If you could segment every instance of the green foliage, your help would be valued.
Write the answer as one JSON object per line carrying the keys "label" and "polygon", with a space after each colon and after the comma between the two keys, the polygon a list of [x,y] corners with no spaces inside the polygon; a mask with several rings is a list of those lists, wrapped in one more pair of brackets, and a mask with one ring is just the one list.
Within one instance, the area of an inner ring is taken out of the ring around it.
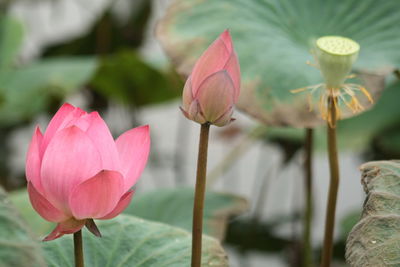
{"label": "green foliage", "polygon": [[[369,142],[373,139],[379,140],[382,149],[386,149],[386,152],[391,155],[398,155],[400,152],[400,135],[396,128],[388,132],[388,128],[400,124],[400,110],[398,107],[398,99],[400,99],[400,82],[395,82],[383,91],[381,96],[377,101],[375,105],[370,109],[357,116],[339,121],[337,126],[338,138],[338,144],[341,150],[352,150],[352,151],[364,149]],[[290,140],[302,140],[305,132],[301,129],[295,128],[269,127],[266,135],[271,138],[281,137]],[[326,136],[325,127],[315,127],[315,144],[317,148],[322,150],[326,148]]]}
{"label": "green foliage", "polygon": [[351,266],[357,267],[388,266],[400,266],[400,260],[399,248],[400,244],[400,161],[378,161],[364,164],[361,168],[362,172],[362,182],[367,195],[364,205],[361,219],[352,230],[347,240],[346,253],[346,257]]}
{"label": "green foliage", "polygon": [[[84,245],[85,261],[87,266],[94,267],[120,267],[127,266],[144,267],[163,266],[174,267],[190,266],[191,244],[191,234],[183,230],[163,224],[147,221],[130,216],[121,215],[112,220],[104,221],[98,223],[98,227],[102,233],[102,238],[96,237],[87,231],[83,231],[84,237]],[[44,243],[43,246],[45,254],[49,267],[68,266],[74,267],[73,256],[73,243],[71,235],[53,241]],[[219,242],[212,238],[203,236],[203,266],[228,266],[227,256],[220,245]]]}
{"label": "green foliage", "polygon": [[112,11],[112,4],[98,17],[96,21],[87,32],[77,38],[53,45],[47,48],[44,52],[44,56],[55,56],[78,55],[112,54],[118,51],[122,48],[137,48],[141,46],[147,29],[148,21],[152,12],[152,2],[145,0],[136,0],[133,8],[124,11],[129,12],[129,15],[124,12],[128,17],[122,18],[118,16],[121,13]]}
{"label": "green foliage", "polygon": [[23,40],[23,33],[22,26],[14,19],[4,15],[0,17],[0,122],[0,127],[9,127],[28,120],[32,118],[37,114],[47,109],[52,100],[59,99],[63,99],[66,95],[75,91],[91,77],[97,66],[97,62],[92,58],[66,58],[48,59],[36,62],[26,66],[16,66],[16,59]]}
{"label": "green foliage", "polygon": [[377,134],[374,138],[371,145],[369,150],[368,150],[367,154],[371,159],[388,160],[396,158],[400,158],[400,119],[398,122],[389,127],[384,129]]}
{"label": "green foliage", "polygon": [[[87,231],[83,230],[85,261],[87,267],[122,266],[135,266],[139,267],[152,266],[164,266],[173,267],[190,266],[191,233],[179,228],[160,223],[152,222],[128,215],[119,215],[116,219],[96,222],[102,234],[102,238],[96,237]],[[0,192],[0,244],[0,266],[19,266],[23,267],[34,266],[44,266],[42,253],[49,267],[73,266],[73,246],[72,235],[67,235],[56,240],[42,243],[42,252],[39,244],[31,235],[28,229],[5,198],[4,193]],[[48,234],[54,225],[41,219],[31,207],[25,190],[11,194],[12,201],[23,215],[24,218],[35,231],[44,231],[40,235]],[[203,236],[203,266],[228,266],[227,257],[218,241],[212,237]]]}
{"label": "green foliage", "polygon": [[34,241],[31,231],[15,210],[7,198],[5,193],[0,187],[0,267],[19,266],[23,267],[28,266],[36,267],[37,266],[45,266],[40,247],[38,242]]}
{"label": "green foliage", "polygon": [[[158,36],[167,52],[181,72],[188,74],[195,60],[213,39],[226,28],[230,29],[236,49],[240,59],[243,80],[241,97],[239,107],[265,123],[281,126],[312,126],[320,122],[317,111],[309,112],[305,94],[293,95],[290,90],[320,83],[322,79],[318,70],[306,65],[306,61],[313,59],[310,53],[316,38],[328,35],[339,35],[353,39],[361,45],[361,52],[354,68],[363,74],[358,76],[375,96],[383,89],[383,75],[372,75],[376,70],[387,74],[393,67],[400,66],[400,54],[397,50],[400,46],[400,37],[398,33],[400,1],[388,0],[378,4],[373,0],[303,0],[299,1],[283,0],[264,1],[260,0],[222,0],[218,1],[208,0],[175,0],[165,16],[159,23]],[[347,109],[347,116],[354,115]]]}
{"label": "green foliage", "polygon": [[[194,190],[191,188],[180,188],[176,189],[162,189],[140,195],[135,196],[130,206],[123,213],[130,214],[149,220],[160,222],[183,228],[191,232],[192,226],[192,216],[194,196]],[[248,207],[247,201],[244,199],[235,195],[212,192],[207,192],[205,200],[204,217],[204,233],[210,235],[217,237],[221,239],[223,238],[229,217],[243,213]]]}
{"label": "green foliage", "polygon": [[342,145],[349,148],[358,148],[362,147],[375,136],[385,130],[392,125],[400,122],[400,110],[398,104],[398,99],[400,99],[400,83],[396,82],[383,91],[382,95],[372,109],[365,112],[356,117],[355,117],[341,121],[338,126],[338,132]]}
{"label": "green foliage", "polygon": [[50,59],[37,62],[25,67],[13,70],[4,71],[0,71],[0,94],[1,98],[0,111],[0,125],[5,126],[10,126],[29,119],[48,107],[52,99],[62,99],[76,90],[85,82],[90,78],[96,67],[96,61],[92,58],[60,58],[58,59]]}
{"label": "green foliage", "polygon": [[[135,195],[130,205],[124,212],[125,214],[132,215],[148,220],[159,222],[182,228],[191,232],[192,224],[192,215],[194,191],[190,188],[179,188],[177,189],[162,189],[142,194],[139,193]],[[248,204],[246,200],[235,195],[212,192],[207,192],[206,196],[204,214],[204,233],[221,239],[223,238],[229,217],[243,213],[248,208]],[[37,214],[32,207],[26,190],[20,190],[10,193],[10,199],[17,208],[24,219],[30,222],[30,226],[37,235],[43,236],[49,233],[55,225],[46,221]]]}
{"label": "green foliage", "polygon": [[178,96],[180,93],[182,85],[180,81],[178,84],[173,84],[169,78],[165,75],[147,64],[138,57],[134,51],[126,50],[112,55],[103,57],[99,68],[91,83],[93,89],[101,93],[104,97],[116,100],[125,104],[131,104],[135,106],[145,105],[151,103],[156,103],[168,100]]}
{"label": "green foliage", "polygon": [[11,66],[14,62],[21,46],[22,41],[23,37],[23,28],[20,22],[11,17],[5,16],[0,16],[0,70]]}
{"label": "green foliage", "polygon": [[43,219],[33,208],[29,200],[28,192],[24,189],[12,192],[8,195],[9,199],[18,211],[21,216],[25,221],[29,222],[29,225],[33,232],[37,237],[39,236],[43,237],[52,231],[55,226],[56,225]]}
{"label": "green foliage", "polygon": [[354,226],[356,225],[360,218],[360,215],[361,211],[359,210],[355,210],[348,213],[341,219],[340,224],[340,240],[346,240],[348,235],[351,231]]}

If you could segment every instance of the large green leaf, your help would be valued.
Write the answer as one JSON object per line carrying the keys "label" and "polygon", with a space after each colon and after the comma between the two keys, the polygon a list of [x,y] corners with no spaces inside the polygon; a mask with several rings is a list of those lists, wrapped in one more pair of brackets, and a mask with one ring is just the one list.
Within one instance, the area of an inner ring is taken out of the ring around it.
{"label": "large green leaf", "polygon": [[384,91],[382,95],[373,108],[355,117],[340,121],[338,128],[339,137],[344,148],[351,148],[351,149],[364,147],[366,143],[381,132],[387,130],[392,124],[400,123],[400,112],[398,99],[400,99],[400,82],[396,82],[389,86]]}
{"label": "large green leaf", "polygon": [[45,265],[40,248],[39,243],[35,241],[30,230],[13,207],[7,198],[5,193],[0,187],[0,267],[19,266],[23,267],[28,266],[36,267],[37,266],[45,266]]}
{"label": "large green leaf", "polygon": [[365,267],[400,266],[400,255],[399,251],[400,245],[400,161],[379,161],[367,163],[361,166],[362,174],[362,182],[367,195],[366,200],[364,204],[362,218],[354,227],[348,237],[346,251],[346,257],[351,266],[356,267]]}
{"label": "large green leaf", "polygon": [[14,63],[16,57],[19,51],[20,47],[22,43],[23,35],[23,28],[21,23],[13,18],[5,15],[0,15],[0,69],[7,67],[10,67],[12,63]]}
{"label": "large green leaf", "polygon": [[[176,189],[162,189],[146,193],[136,193],[130,205],[123,213],[133,215],[148,220],[165,223],[191,231],[192,225],[192,215],[194,191],[190,188],[180,188]],[[232,216],[239,215],[248,209],[248,204],[245,199],[235,195],[223,193],[211,192],[206,193],[204,216],[204,233],[222,239],[223,239],[228,220]],[[46,221],[37,214],[32,207],[26,190],[13,191],[10,195],[10,199],[17,208],[24,219],[30,222],[30,226],[36,234],[42,236],[49,233],[55,225]]]}
{"label": "large green leaf", "polygon": [[12,126],[19,123],[30,119],[39,112],[45,110],[52,99],[61,99],[78,88],[90,78],[96,69],[97,63],[93,58],[66,58],[48,59],[37,62],[27,66],[18,66],[14,64],[22,43],[23,37],[23,29],[20,22],[8,16],[0,15],[0,127]]}
{"label": "large green leaf", "polygon": [[[186,229],[191,232],[192,226],[192,216],[194,196],[194,190],[191,188],[179,188],[177,189],[162,189],[140,195],[135,196],[131,204],[124,212],[130,214],[149,220],[161,222]],[[205,200],[204,217],[204,233],[223,239],[229,217],[243,213],[248,207],[247,201],[244,199],[235,195],[212,192],[207,192]]]}
{"label": "large green leaf", "polygon": [[36,237],[44,236],[51,232],[55,226],[54,224],[43,219],[33,208],[30,202],[28,194],[24,188],[20,190],[14,191],[9,193],[9,199],[18,211],[23,219],[29,223],[29,225]]}
{"label": "large green leaf", "polygon": [[[98,238],[84,230],[85,261],[89,267],[118,266],[189,266],[191,239],[191,234],[179,228],[159,223],[151,222],[128,215],[120,215],[115,219],[107,221],[96,221],[103,237]],[[43,237],[51,231],[55,225],[41,218],[32,208],[25,190],[11,193],[10,199],[36,234]],[[73,266],[73,252],[71,236],[69,235],[54,241],[43,243],[45,256],[49,266]],[[203,266],[228,266],[226,256],[218,241],[210,237],[204,236]],[[131,206],[138,204],[143,210],[147,204],[147,209],[151,210],[154,206],[150,200],[145,204],[146,197],[134,197]],[[2,241],[0,235],[0,259],[2,259]],[[32,266],[20,264],[11,266]],[[28,251],[36,252],[27,246]],[[160,212],[157,208],[153,213]]]}
{"label": "large green leaf", "polygon": [[[190,266],[191,244],[191,234],[181,229],[158,223],[146,221],[132,216],[120,215],[116,219],[98,222],[98,226],[104,237],[100,238],[94,236],[86,230],[83,232],[84,236],[84,251],[86,266],[91,267],[123,267],[127,266],[144,267],[179,267]],[[49,267],[69,266],[73,267],[73,242],[70,234],[54,241],[44,243],[43,245],[46,257]],[[202,266],[228,266],[227,256],[217,240],[204,236],[203,239],[203,247]]]}
{"label": "large green leaf", "polygon": [[[400,109],[398,108],[400,96],[400,82],[398,81],[390,85],[383,91],[382,95],[371,109],[357,116],[339,121],[337,126],[338,140],[338,145],[341,150],[362,151],[372,139],[377,139],[380,143],[380,147],[386,151],[390,155],[397,155],[400,150],[400,135],[395,126],[400,123]],[[278,137],[290,140],[304,140],[304,130],[300,128],[284,127],[267,127],[267,137],[273,139]],[[325,127],[315,127],[315,132],[314,139],[315,147],[319,150],[326,150],[326,131]]]}
{"label": "large green leaf", "polygon": [[318,37],[328,35],[339,35],[352,38],[361,44],[361,52],[355,68],[363,74],[359,76],[362,81],[375,96],[383,87],[383,76],[400,64],[400,37],[398,33],[400,1],[396,0],[382,1],[378,3],[374,0],[301,0],[297,1],[285,0],[175,0],[164,17],[159,23],[158,36],[165,49],[180,71],[187,74],[202,51],[227,27],[231,30],[235,47],[239,56],[243,80],[239,107],[266,123],[277,125],[312,126],[319,122],[317,111],[309,112],[305,95],[293,95],[289,90],[319,83],[323,80],[317,69],[305,65],[306,61],[313,59],[309,51]]}
{"label": "large green leaf", "polygon": [[0,71],[0,126],[9,126],[29,119],[39,112],[44,110],[49,102],[51,98],[61,99],[80,87],[83,83],[87,82],[94,72],[97,65],[96,60],[92,58],[60,58],[56,59],[49,59],[38,62],[31,65],[14,70]]}

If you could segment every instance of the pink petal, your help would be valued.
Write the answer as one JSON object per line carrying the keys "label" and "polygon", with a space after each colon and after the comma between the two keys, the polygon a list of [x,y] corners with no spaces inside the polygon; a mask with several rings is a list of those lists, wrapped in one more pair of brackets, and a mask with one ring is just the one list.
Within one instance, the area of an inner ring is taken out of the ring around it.
{"label": "pink petal", "polygon": [[198,100],[194,100],[191,104],[188,111],[188,118],[198,123],[202,124],[206,122],[207,122],[205,118],[203,116],[201,108]]}
{"label": "pink petal", "polygon": [[213,124],[220,127],[224,126],[230,123],[233,119],[232,120],[233,107],[229,109],[221,116],[221,117],[216,120]]}
{"label": "pink petal", "polygon": [[59,130],[65,128],[66,123],[70,121],[72,119],[81,115],[85,113],[85,112],[80,109],[73,106],[67,103],[65,103],[57,112],[53,117],[50,122],[48,126],[44,135],[44,136],[41,149],[41,157],[50,141],[56,133]]}
{"label": "pink petal", "polygon": [[86,133],[90,139],[91,139],[98,150],[100,154],[102,162],[102,169],[113,170],[119,170],[120,168],[119,157],[115,142],[110,132],[108,127],[104,121],[97,112],[93,112],[90,114],[92,117],[91,123],[86,132]]}
{"label": "pink petal", "polygon": [[101,158],[97,149],[87,135],[75,125],[74,126],[58,131],[49,144],[44,154],[42,162],[41,175],[42,183],[47,199],[53,203],[53,205],[65,212],[69,212],[68,204],[70,193],[75,186],[92,177],[100,171],[102,166]]}
{"label": "pink petal", "polygon": [[56,227],[48,236],[43,239],[43,241],[50,241],[58,238],[64,235],[65,234],[71,234],[76,232],[80,230],[85,224],[85,220],[81,220],[81,221],[71,218],[71,219],[58,223]]}
{"label": "pink petal", "polygon": [[150,139],[149,126],[147,125],[132,129],[124,133],[116,140],[116,144],[119,155],[121,166],[121,171],[124,177],[125,181],[125,192],[129,190],[136,182],[140,176],[146,164],[149,155],[150,147]]}
{"label": "pink petal", "polygon": [[118,215],[126,209],[130,203],[133,196],[134,192],[132,189],[131,191],[129,191],[122,196],[117,205],[110,213],[103,217],[99,218],[104,220],[107,219],[111,219],[117,216]]}
{"label": "pink petal", "polygon": [[189,117],[188,111],[187,113],[182,107],[179,107],[184,116],[188,119],[192,119]]}
{"label": "pink petal", "polygon": [[225,43],[229,43],[227,39],[230,39],[229,33],[223,33],[220,37],[213,42],[201,56],[193,68],[191,76],[193,96],[196,96],[200,85],[207,77],[213,73],[220,71],[225,65],[230,56],[231,52],[225,44]]}
{"label": "pink petal", "polygon": [[118,172],[114,171],[102,170],[98,174],[76,186],[74,190],[70,193],[69,203],[73,216],[78,219],[95,218],[103,217],[111,212],[117,205],[120,199],[123,194],[124,182],[123,176]]}
{"label": "pink petal", "polygon": [[205,119],[209,122],[213,123],[223,115],[229,109],[233,106],[234,92],[235,91],[233,83],[228,74],[225,70],[210,75],[201,85],[199,89],[198,94],[196,97],[198,100]]}
{"label": "pink petal", "polygon": [[43,138],[43,136],[41,132],[39,127],[36,127],[36,128],[29,146],[26,159],[26,165],[25,170],[27,181],[32,183],[37,189],[39,192],[43,192],[40,176],[41,159],[40,154],[40,149]]}
{"label": "pink petal", "polygon": [[28,190],[30,201],[32,205],[36,212],[38,212],[45,220],[53,222],[59,222],[67,220],[70,216],[65,214],[61,211],[54,207],[44,196],[39,193],[31,182],[29,182],[28,185]]}
{"label": "pink petal", "polygon": [[66,119],[62,125],[62,128],[67,128],[72,126],[76,126],[84,132],[86,132],[92,123],[95,118],[94,117],[94,113],[89,114],[83,111],[85,113],[80,113],[78,108],[77,107],[77,111],[72,113],[70,117]]}
{"label": "pink petal", "polygon": [[228,29],[226,29],[220,36],[219,38],[223,41],[229,52],[230,54],[233,50],[233,46],[231,37],[230,33]]}
{"label": "pink petal", "polygon": [[238,59],[237,54],[233,51],[230,56],[230,57],[225,66],[224,69],[226,69],[230,76],[233,82],[235,90],[234,97],[234,102],[235,104],[238,100],[240,92],[240,85],[241,81],[240,72],[240,67]]}
{"label": "pink petal", "polygon": [[82,114],[79,116],[71,118],[64,126],[65,127],[76,126],[86,133],[93,142],[99,151],[102,158],[103,165],[103,169],[115,170],[119,170],[119,162],[118,153],[115,144],[114,140],[108,128],[108,127],[98,113],[99,112],[93,112],[89,114]]}
{"label": "pink petal", "polygon": [[183,91],[182,98],[183,102],[182,100],[183,109],[187,111],[189,109],[191,102],[192,104],[193,99],[191,83],[191,78],[190,75],[186,82]]}

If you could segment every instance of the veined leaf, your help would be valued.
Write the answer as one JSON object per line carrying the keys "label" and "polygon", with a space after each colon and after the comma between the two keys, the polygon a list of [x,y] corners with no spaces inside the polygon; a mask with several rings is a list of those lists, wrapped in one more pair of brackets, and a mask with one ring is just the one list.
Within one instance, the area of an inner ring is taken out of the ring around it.
{"label": "veined leaf", "polygon": [[[192,218],[194,195],[194,190],[191,188],[179,188],[175,189],[162,189],[143,194],[139,194],[134,197],[131,204],[123,213],[134,215],[149,220],[160,222],[183,228],[191,232],[192,226]],[[248,202],[243,198],[230,194],[226,194],[214,192],[206,192],[204,211],[204,233],[218,238],[223,239],[229,218],[242,213],[248,209]]]}
{"label": "veined leaf", "polygon": [[33,234],[26,223],[21,218],[8,199],[4,191],[0,188],[0,267],[18,266],[25,267],[31,266],[34,267],[42,267],[46,266],[42,255],[40,246],[33,236]]}
{"label": "veined leaf", "polygon": [[[144,267],[179,267],[190,266],[191,248],[191,234],[181,229],[159,223],[152,222],[126,215],[121,215],[114,219],[106,221],[98,221],[98,226],[104,237],[99,238],[84,230],[83,234],[84,252],[85,262],[88,267],[123,267],[127,266]],[[61,266],[70,267],[74,267],[73,250],[73,243],[72,236],[68,235],[54,241],[46,242],[43,245],[47,262],[50,267],[57,267]],[[203,235],[202,266],[218,266],[223,267],[228,266],[227,256],[217,240]]]}
{"label": "veined leaf", "polygon": [[350,233],[347,241],[346,250],[346,258],[350,265],[354,267],[375,267],[400,266],[400,255],[399,251],[400,243],[400,161],[378,161],[367,163],[361,166],[362,174],[362,183],[367,196],[363,209],[363,213],[361,219],[354,227]]}
{"label": "veined leaf", "polygon": [[[309,112],[306,95],[299,94],[293,95],[290,90],[320,83],[322,78],[318,70],[305,64],[313,60],[310,52],[317,38],[328,35],[339,35],[353,39],[361,45],[361,51],[354,69],[360,74],[359,78],[377,99],[384,86],[384,76],[396,67],[400,67],[400,54],[397,50],[400,46],[400,37],[398,33],[400,2],[396,0],[383,1],[378,4],[373,0],[301,0],[297,1],[285,0],[175,0],[168,10],[165,16],[158,24],[158,36],[167,53],[182,73],[188,74],[197,58],[216,37],[225,29],[229,28],[240,60],[242,75],[242,91],[238,107],[267,124],[281,126],[313,126],[321,122],[318,111]],[[344,117],[356,115],[344,108]]]}

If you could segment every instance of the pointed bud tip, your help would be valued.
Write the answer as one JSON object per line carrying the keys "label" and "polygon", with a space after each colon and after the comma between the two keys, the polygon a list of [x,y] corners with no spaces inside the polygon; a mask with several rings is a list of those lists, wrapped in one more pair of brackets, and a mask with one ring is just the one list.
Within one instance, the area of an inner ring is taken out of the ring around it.
{"label": "pointed bud tip", "polygon": [[228,49],[229,51],[229,53],[231,53],[233,49],[232,39],[230,34],[230,30],[228,29],[227,29],[222,33],[221,33],[220,37]]}
{"label": "pointed bud tip", "polygon": [[147,131],[150,131],[150,127],[147,123],[146,125],[139,126],[139,128],[142,128]]}

